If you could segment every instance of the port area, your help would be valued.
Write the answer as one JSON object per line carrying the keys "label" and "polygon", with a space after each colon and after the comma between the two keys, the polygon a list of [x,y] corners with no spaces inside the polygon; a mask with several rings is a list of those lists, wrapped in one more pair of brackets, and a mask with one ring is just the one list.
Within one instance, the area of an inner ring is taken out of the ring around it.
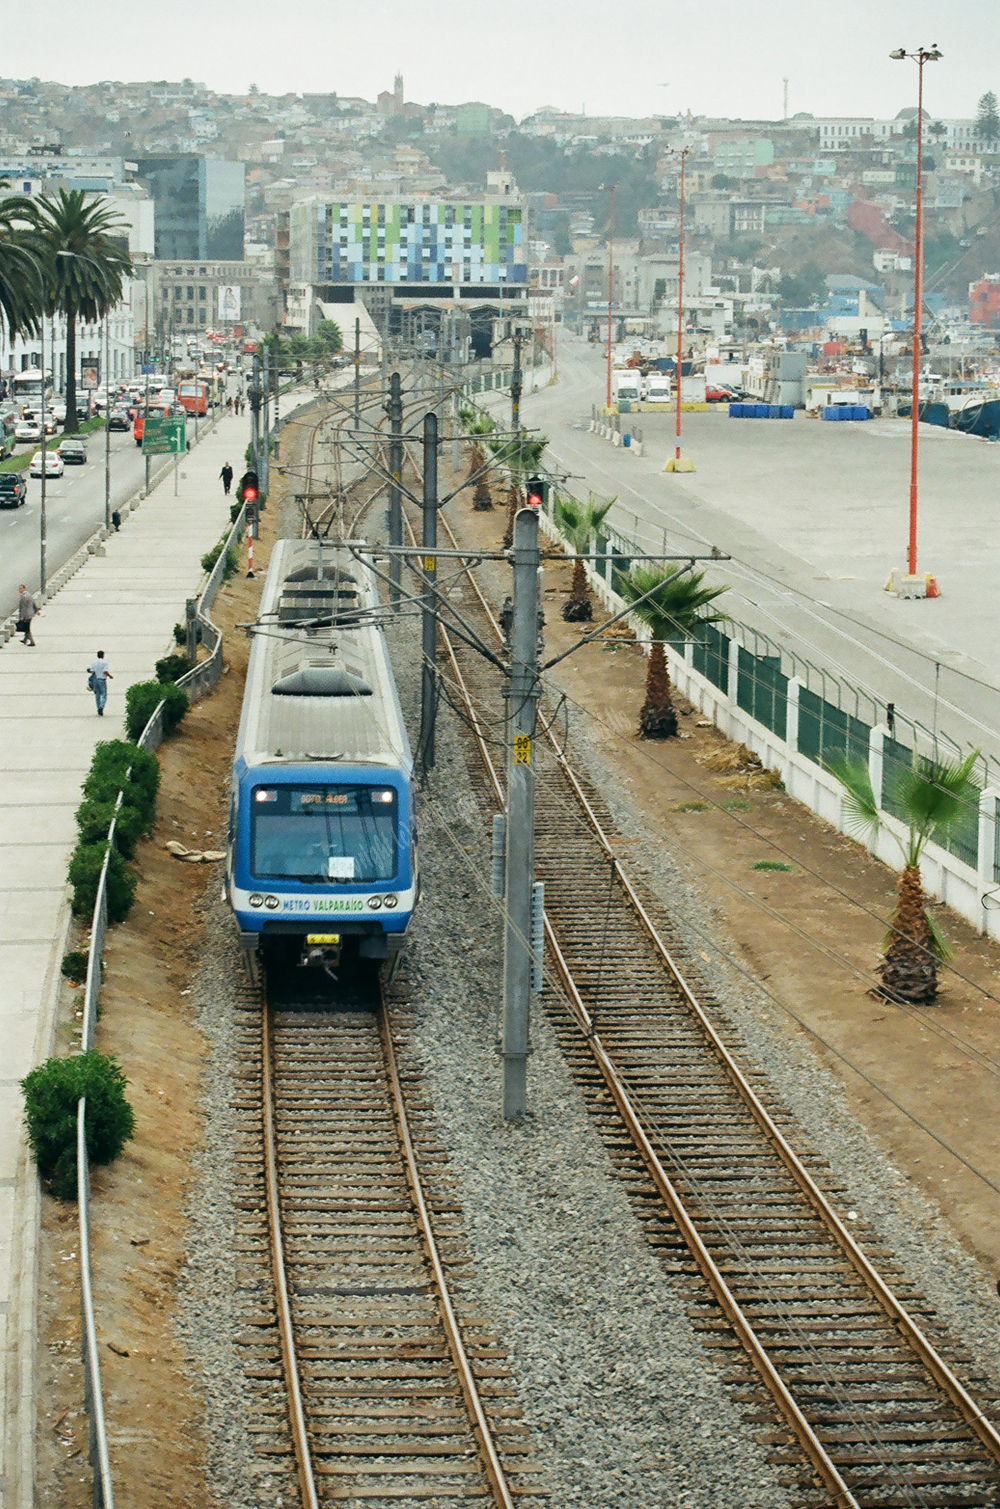
{"label": "port area", "polygon": [[[903,601],[883,590],[893,568],[906,569],[909,516],[910,423],[901,417],[829,425],[798,411],[793,421],[729,418],[727,404],[682,416],[682,455],[694,462],[694,472],[664,475],[664,463],[675,453],[674,414],[666,412],[621,416],[643,432],[641,456],[588,432],[592,408],[603,401],[604,369],[600,353],[578,337],[560,334],[558,381],[524,398],[522,422],[550,439],[545,461],[555,474],[567,473],[572,492],[618,499],[608,519],[624,536],[651,551],[718,548],[733,558],[712,568],[713,578],[728,584],[727,613],[793,653],[895,705],[898,711],[992,756],[1000,756],[1000,690],[994,656],[997,578],[1000,567],[995,505],[1000,481],[1000,445],[925,423],[919,426],[918,571],[934,574],[942,594],[936,600]],[[489,404],[498,416],[510,410],[496,393]]]}
{"label": "port area", "polygon": [[[904,1008],[873,996],[875,966],[895,900],[895,873],[789,797],[744,749],[732,744],[680,697],[680,738],[662,742],[641,739],[636,732],[646,673],[646,654],[615,627],[609,640],[581,648],[550,673],[550,711],[565,694],[569,758],[587,768],[625,834],[622,862],[644,873],[690,931],[684,941],[709,982],[725,981],[725,995],[742,999],[747,1019],[739,1024],[802,1123],[821,1147],[838,1098],[885,1151],[908,1191],[924,1199],[928,1242],[956,1240],[985,1267],[984,1295],[1000,1270],[1000,1232],[996,1224],[995,1131],[1000,1105],[995,1047],[1000,1031],[1000,949],[943,906],[933,912],[956,951],[953,970],[942,970],[939,1004],[927,1009]],[[608,615],[596,604],[594,625],[567,625],[560,615],[570,587],[571,566],[547,562],[544,575],[545,659],[561,654]],[[448,514],[463,546],[497,549],[506,511],[476,514],[466,493]],[[800,1067],[811,1060],[827,1071],[814,1080]],[[788,868],[758,870],[760,862]]]}

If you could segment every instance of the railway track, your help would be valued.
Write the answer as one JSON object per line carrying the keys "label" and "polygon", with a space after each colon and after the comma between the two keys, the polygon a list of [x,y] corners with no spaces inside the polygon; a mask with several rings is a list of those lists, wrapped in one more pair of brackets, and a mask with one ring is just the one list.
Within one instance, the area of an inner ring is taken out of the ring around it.
{"label": "railway track", "polygon": [[329,1502],[405,1507],[471,1501],[511,1509],[515,1502],[548,1503],[507,1374],[504,1351],[489,1320],[477,1314],[461,1216],[450,1187],[446,1153],[437,1141],[414,1075],[407,1067],[406,1005],[386,1001],[375,984],[345,1002],[298,999],[286,990],[269,1002],[265,986],[244,986],[240,1003],[244,1069],[239,1105],[245,1119],[241,1254],[256,1258],[258,1282],[241,1341],[254,1404],[250,1427],[256,1456],[307,1509]]}
{"label": "railway track", "polygon": [[[783,1108],[765,1105],[765,1077],[741,1067],[742,1052],[724,1042],[721,1011],[701,981],[666,909],[616,860],[614,827],[598,798],[549,737],[537,760],[537,875],[545,881],[548,1009],[566,1056],[650,1241],[687,1288],[690,1315],[706,1347],[726,1360],[726,1378],[759,1425],[781,1475],[799,1502],[876,1509],[886,1506],[969,1509],[1000,1505],[1000,1437],[967,1388],[987,1385],[867,1221],[853,1209],[820,1155],[791,1147],[801,1137]],[[486,796],[502,805],[503,781],[492,731],[503,724],[494,673],[441,629],[455,691],[466,701],[465,725],[481,760]],[[498,622],[471,571],[467,576],[486,626],[500,639]],[[443,514],[440,521],[456,549],[460,544]]]}
{"label": "railway track", "polygon": [[[234,1257],[242,1302],[240,1348],[251,1401],[249,1432],[261,1480],[310,1509],[327,1502],[405,1507],[471,1501],[513,1509],[514,1502],[548,1503],[492,1322],[479,1314],[459,1208],[450,1189],[447,1155],[438,1142],[408,1059],[409,1013],[404,1000],[391,1001],[374,974],[345,984],[289,978],[244,983],[237,1004],[238,1073],[233,1103],[241,1126],[236,1154],[241,1176]],[[308,491],[322,480],[315,446],[326,416],[311,427],[306,453]]]}

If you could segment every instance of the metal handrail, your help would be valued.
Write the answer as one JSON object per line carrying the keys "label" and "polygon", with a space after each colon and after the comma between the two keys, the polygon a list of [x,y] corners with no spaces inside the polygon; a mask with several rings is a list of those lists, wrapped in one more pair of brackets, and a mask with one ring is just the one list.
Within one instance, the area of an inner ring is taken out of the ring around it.
{"label": "metal handrail", "polygon": [[[89,1457],[93,1474],[93,1509],[114,1509],[113,1487],[100,1376],[99,1354],[91,1282],[90,1220],[90,1169],[86,1141],[86,1098],[81,1097],[77,1107],[77,1183],[80,1273],[81,1335],[85,1405],[89,1419]],[[242,505],[197,601],[196,618],[214,639],[210,655],[177,680],[195,701],[216,685],[221,676],[223,635],[208,615],[224,577],[228,550],[237,544],[245,524],[246,504]],[[99,878],[92,920],[83,1010],[81,1045],[83,1052],[93,1049],[102,976],[101,957],[108,925],[107,878],[123,792],[119,791],[107,837],[107,846]],[[152,752],[162,743],[165,701],[159,701],[137,741],[137,747]]]}

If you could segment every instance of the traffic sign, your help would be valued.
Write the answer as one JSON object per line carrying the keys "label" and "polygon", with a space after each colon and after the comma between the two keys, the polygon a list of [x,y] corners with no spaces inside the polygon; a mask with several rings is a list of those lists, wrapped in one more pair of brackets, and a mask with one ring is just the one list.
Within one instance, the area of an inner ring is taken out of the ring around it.
{"label": "traffic sign", "polygon": [[147,416],[144,422],[142,442],[142,454],[183,454],[186,450],[186,416]]}

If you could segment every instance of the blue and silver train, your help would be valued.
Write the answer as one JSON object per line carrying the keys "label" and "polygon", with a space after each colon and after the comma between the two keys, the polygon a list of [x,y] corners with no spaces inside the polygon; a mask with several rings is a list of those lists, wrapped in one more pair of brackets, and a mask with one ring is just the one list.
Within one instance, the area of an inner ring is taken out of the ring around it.
{"label": "blue and silver train", "polygon": [[371,569],[342,546],[325,542],[284,540],[273,551],[252,644],[233,771],[226,889],[245,948],[279,952],[288,962],[329,968],[346,956],[372,960],[388,960],[402,948],[419,892],[412,759],[385,639],[381,627],[377,581]]}

